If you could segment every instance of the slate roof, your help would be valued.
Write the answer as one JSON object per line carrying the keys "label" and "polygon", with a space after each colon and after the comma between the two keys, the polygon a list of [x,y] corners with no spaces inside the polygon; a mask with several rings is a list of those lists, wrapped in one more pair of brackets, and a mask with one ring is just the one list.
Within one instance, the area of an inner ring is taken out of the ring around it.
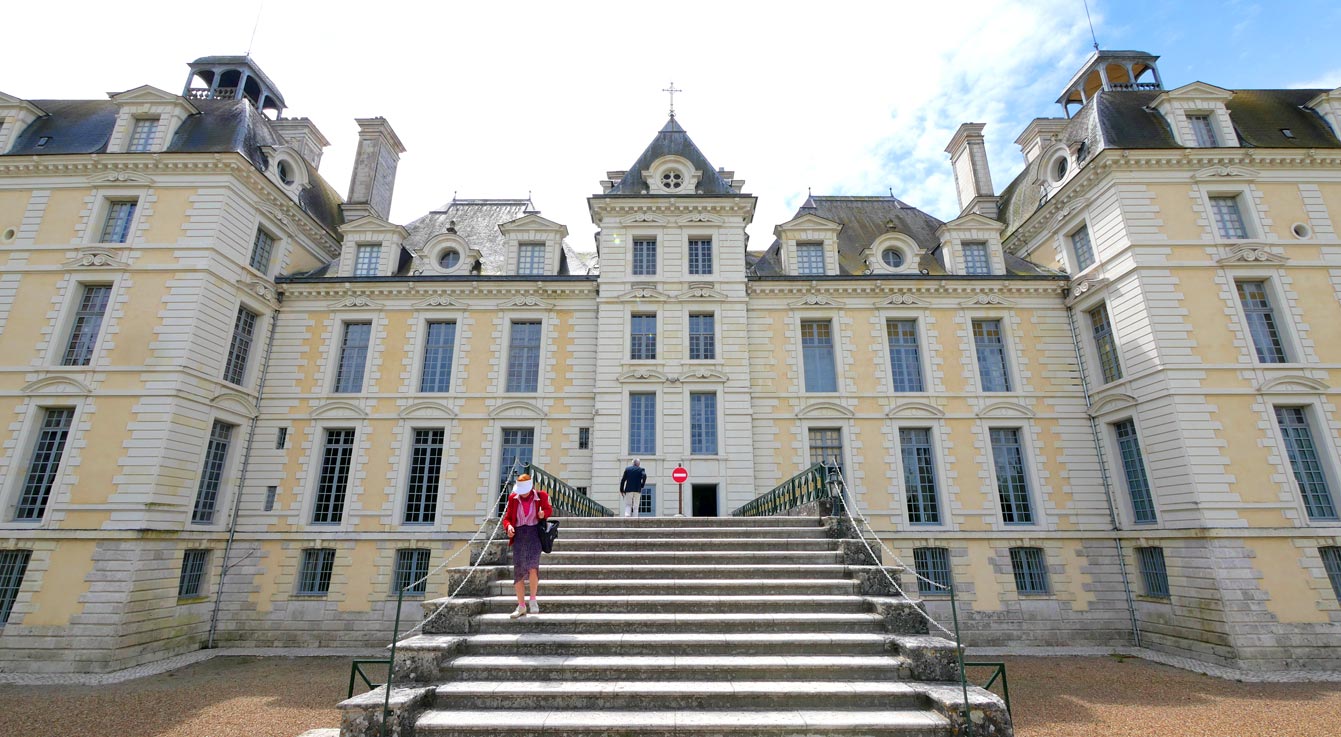
{"label": "slate roof", "polygon": [[702,174],[697,184],[697,194],[708,195],[725,195],[740,194],[712,165],[672,115],[636,161],[625,174],[605,196],[634,195],[645,195],[647,187],[642,172],[650,169],[653,163],[664,156],[671,155],[682,157]]}
{"label": "slate roof", "polygon": [[[922,250],[924,256],[929,255],[939,242],[934,232],[944,223],[938,219],[892,196],[811,196],[798,209],[792,219],[811,214],[842,224],[838,239],[840,274],[864,274],[868,269],[860,254],[879,237],[891,231],[886,224],[893,220],[895,230],[912,238]],[[780,253],[782,244],[776,238],[768,249],[755,257],[754,272],[762,276],[782,274]],[[936,263],[939,273],[945,273],[943,268]]]}
{"label": "slate roof", "polygon": [[[448,203],[415,220],[405,227],[410,232],[404,243],[405,249],[418,250],[434,238],[444,233],[453,232],[464,240],[470,248],[478,250],[481,255],[477,273],[485,275],[502,275],[505,262],[505,239],[498,226],[537,212],[528,199],[454,199]],[[591,256],[578,253],[565,241],[563,245],[564,254],[560,266],[559,275],[587,274],[595,268]],[[408,276],[408,265],[403,265],[402,271]]]}

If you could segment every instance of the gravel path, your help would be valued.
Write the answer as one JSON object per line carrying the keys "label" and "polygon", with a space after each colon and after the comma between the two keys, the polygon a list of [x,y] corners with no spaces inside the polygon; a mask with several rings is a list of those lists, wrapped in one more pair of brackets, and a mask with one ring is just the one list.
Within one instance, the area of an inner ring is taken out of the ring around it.
{"label": "gravel path", "polygon": [[[1168,737],[1333,737],[1341,732],[1336,720],[1341,711],[1341,684],[1248,684],[1222,680],[1132,658],[1080,657],[1006,657],[1018,737]],[[170,673],[114,685],[95,687],[0,687],[0,735],[51,734],[74,737],[293,737],[310,728],[339,726],[336,705],[347,689],[349,658],[220,657]]]}

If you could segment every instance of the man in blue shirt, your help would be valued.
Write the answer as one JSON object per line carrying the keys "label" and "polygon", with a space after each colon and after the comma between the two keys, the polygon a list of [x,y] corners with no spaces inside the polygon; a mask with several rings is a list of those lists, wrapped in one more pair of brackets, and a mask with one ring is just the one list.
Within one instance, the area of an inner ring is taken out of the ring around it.
{"label": "man in blue shirt", "polygon": [[620,492],[622,496],[622,517],[634,517],[638,515],[640,501],[643,489],[646,484],[646,470],[641,468],[640,459],[635,458],[630,466],[626,467],[623,473],[620,484]]}

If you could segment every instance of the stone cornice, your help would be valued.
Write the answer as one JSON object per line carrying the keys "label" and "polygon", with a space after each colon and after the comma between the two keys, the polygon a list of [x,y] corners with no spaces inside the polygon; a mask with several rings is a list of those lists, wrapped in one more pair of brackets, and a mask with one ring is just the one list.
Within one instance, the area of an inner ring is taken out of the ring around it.
{"label": "stone cornice", "polygon": [[343,299],[355,295],[376,301],[407,299],[420,303],[430,293],[445,304],[468,308],[472,299],[495,299],[533,301],[537,307],[549,304],[555,299],[570,298],[590,298],[594,307],[597,288],[595,280],[569,281],[550,283],[515,280],[492,282],[485,277],[476,280],[448,281],[430,281],[411,279],[388,281],[349,281],[333,279],[327,281],[281,282],[278,286],[286,301],[298,299],[325,300]]}
{"label": "stone cornice", "polygon": [[877,300],[882,304],[895,304],[890,298],[897,295],[902,304],[912,304],[917,301],[911,295],[923,298],[938,296],[953,296],[960,300],[976,299],[978,295],[1060,295],[1067,282],[1065,278],[1018,280],[995,280],[922,277],[915,280],[888,280],[872,279],[832,281],[797,280],[778,281],[766,280],[752,280],[747,283],[748,295],[754,297],[799,298],[803,300],[813,295]]}

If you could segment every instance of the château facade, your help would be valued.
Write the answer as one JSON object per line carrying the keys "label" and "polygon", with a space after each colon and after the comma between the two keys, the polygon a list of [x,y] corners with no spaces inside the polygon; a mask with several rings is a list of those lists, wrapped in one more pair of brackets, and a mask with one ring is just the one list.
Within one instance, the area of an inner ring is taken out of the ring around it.
{"label": "ch\u00e2teau facade", "polygon": [[[894,197],[810,196],[762,252],[746,249],[756,202],[733,172],[713,166],[673,115],[628,169],[609,172],[589,201],[598,253],[583,254],[528,200],[454,200],[406,225],[388,221],[402,143],[384,118],[360,119],[357,157],[345,199],[318,172],[326,139],[309,119],[282,117],[285,99],[249,57],[206,57],[193,62],[181,96],[145,86],[97,100],[22,100],[0,93],[0,670],[106,672],[214,645],[367,647],[387,642],[396,586],[434,567],[476,531],[514,462],[533,462],[613,509],[619,471],[635,457],[649,470],[644,514],[724,515],[820,459],[839,463],[858,506],[899,556],[930,578],[955,584],[970,646],[1141,646],[1249,670],[1341,669],[1341,419],[1336,400],[1341,381],[1341,90],[1229,90],[1198,82],[1166,90],[1149,53],[1096,51],[1058,98],[1066,117],[1036,118],[1018,138],[1026,167],[1004,190],[993,188],[981,124],[963,124],[947,147],[963,212],[946,223]],[[948,620],[948,600],[923,591],[930,613]],[[682,499],[669,475],[677,463],[690,471]],[[424,593],[444,594],[445,573]]]}

